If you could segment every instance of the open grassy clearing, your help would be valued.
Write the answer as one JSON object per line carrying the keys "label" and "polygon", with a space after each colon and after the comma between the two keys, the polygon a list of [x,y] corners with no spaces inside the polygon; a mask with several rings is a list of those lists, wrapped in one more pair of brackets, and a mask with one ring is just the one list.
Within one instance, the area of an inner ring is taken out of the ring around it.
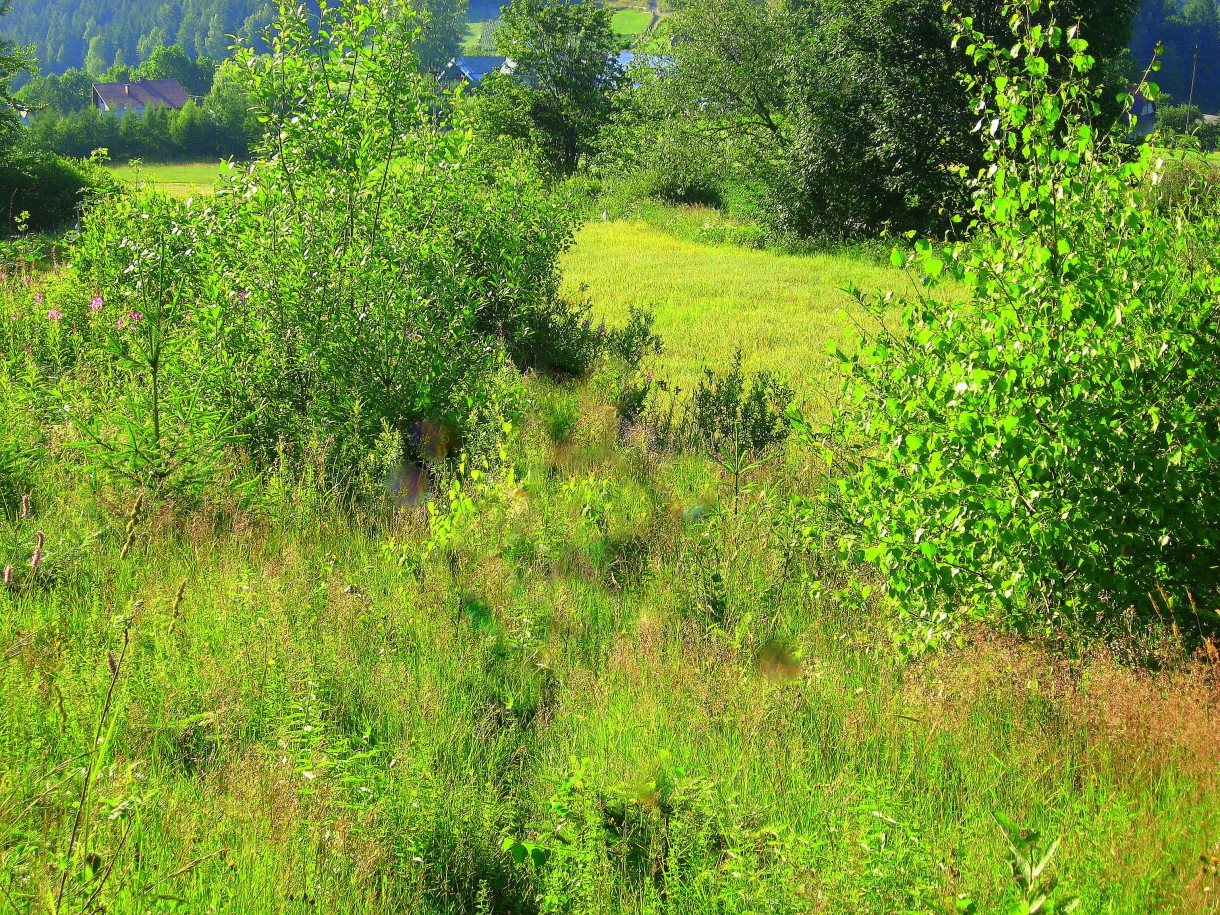
{"label": "open grassy clearing", "polygon": [[634,37],[643,34],[651,24],[653,17],[650,11],[637,9],[622,9],[613,14],[612,25],[617,34],[624,37]]}
{"label": "open grassy clearing", "polygon": [[217,163],[194,163],[190,164],[142,164],[138,166],[117,166],[112,169],[121,179],[137,184],[146,184],[177,197],[208,195],[213,193],[215,181],[225,171],[225,166]]}
{"label": "open grassy clearing", "polygon": [[706,366],[724,367],[740,346],[745,369],[780,371],[804,392],[812,393],[831,362],[825,352],[831,340],[847,341],[854,332],[851,315],[861,318],[857,304],[842,290],[852,282],[864,289],[910,289],[903,272],[844,255],[792,256],[728,245],[709,246],[679,239],[639,220],[593,221],[582,228],[564,263],[567,294],[589,299],[595,312],[613,323],[623,321],[631,305],[647,305],[655,312],[657,329],[667,344],[657,373],[687,389]]}
{"label": "open grassy clearing", "polygon": [[464,36],[463,53],[469,55],[495,55],[495,32],[499,19],[480,21],[472,21],[467,23]]}

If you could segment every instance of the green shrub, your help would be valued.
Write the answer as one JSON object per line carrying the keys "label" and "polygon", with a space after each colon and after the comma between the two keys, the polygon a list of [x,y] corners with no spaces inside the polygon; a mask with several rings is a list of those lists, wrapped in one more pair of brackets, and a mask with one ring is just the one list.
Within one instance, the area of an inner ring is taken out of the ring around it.
{"label": "green shrub", "polygon": [[703,376],[687,401],[672,406],[664,413],[654,415],[651,424],[662,447],[699,448],[715,456],[738,457],[749,454],[758,454],[784,441],[790,430],[788,411],[794,392],[782,379],[770,372],[760,372],[747,376],[742,369],[742,353],[738,351],[729,370],[721,374],[705,367]]}
{"label": "green shrub", "polygon": [[[271,467],[286,453],[321,452],[331,481],[353,477],[377,448],[411,462],[443,460],[462,451],[487,454],[520,400],[509,364],[580,374],[605,344],[581,312],[559,296],[558,256],[572,241],[571,215],[527,159],[477,144],[460,104],[438,124],[436,90],[411,57],[412,20],[354,0],[329,8],[320,29],[290,10],[269,36],[270,54],[244,58],[251,98],[272,137],[256,162],[223,181],[215,198],[178,203],[155,197],[109,208],[87,220],[78,253],[79,270],[107,302],[138,303],[125,311],[166,316],[165,322],[141,321],[139,333],[153,333],[138,372],[151,397],[156,371],[191,380],[191,402],[212,430],[232,427],[259,467]],[[130,351],[116,352],[116,366],[131,367]],[[401,448],[386,450],[386,430],[400,438]],[[142,425],[154,439],[165,431]]]}
{"label": "green shrub", "polygon": [[[1205,626],[1220,597],[1220,409],[1214,370],[1220,362],[1220,222],[1214,203],[1191,192],[1167,208],[1155,194],[1164,169],[1149,146],[1132,162],[1115,141],[1096,137],[1090,125],[1098,101],[1086,78],[1094,60],[1074,31],[1025,27],[1036,2],[1012,8],[1017,37],[974,35],[966,22],[962,40],[993,75],[979,98],[994,119],[982,123],[991,167],[979,176],[980,226],[970,248],[918,244],[912,258],[931,280],[949,272],[968,287],[963,303],[924,297],[903,303],[901,329],[877,332],[844,359],[847,377],[839,434],[862,451],[860,469],[841,481],[849,551],[883,571],[890,603],[916,645],[935,640],[966,615],[994,616],[1016,627],[1047,631],[1121,622],[1131,607],[1146,613],[1184,610],[1182,625]],[[884,328],[894,303],[865,296]]]}
{"label": "green shrub", "polygon": [[[118,192],[118,184],[105,169],[95,163],[70,159],[49,153],[19,149],[10,152],[0,166],[0,237],[13,233],[21,223],[35,231],[53,231],[77,221],[90,201],[100,195]],[[21,214],[29,214],[23,221]]]}

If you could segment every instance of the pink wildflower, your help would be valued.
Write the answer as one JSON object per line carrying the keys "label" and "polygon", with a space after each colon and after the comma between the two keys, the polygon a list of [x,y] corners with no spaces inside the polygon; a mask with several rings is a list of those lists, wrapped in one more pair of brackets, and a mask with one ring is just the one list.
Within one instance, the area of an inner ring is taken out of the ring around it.
{"label": "pink wildflower", "polygon": [[99,294],[92,299],[90,307],[93,312],[97,312],[101,310],[104,304],[103,299]]}
{"label": "pink wildflower", "polygon": [[49,320],[56,321],[62,320],[63,316],[62,313],[54,309],[50,309],[47,314],[47,317]]}
{"label": "pink wildflower", "polygon": [[36,304],[41,305],[44,301],[44,296],[40,293],[35,293],[34,300]]}

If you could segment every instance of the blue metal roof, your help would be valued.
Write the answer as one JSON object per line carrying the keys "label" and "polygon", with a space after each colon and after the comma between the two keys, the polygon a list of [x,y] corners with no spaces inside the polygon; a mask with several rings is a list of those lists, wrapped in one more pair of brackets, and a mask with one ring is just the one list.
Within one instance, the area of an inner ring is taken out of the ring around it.
{"label": "blue metal roof", "polygon": [[455,65],[464,77],[472,83],[478,83],[489,74],[493,72],[503,72],[508,59],[502,56],[465,56],[456,58]]}

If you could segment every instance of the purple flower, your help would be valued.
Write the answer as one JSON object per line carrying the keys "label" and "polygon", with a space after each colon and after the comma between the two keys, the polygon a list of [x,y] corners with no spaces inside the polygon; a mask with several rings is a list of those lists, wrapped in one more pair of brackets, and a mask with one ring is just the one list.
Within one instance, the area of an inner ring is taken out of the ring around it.
{"label": "purple flower", "polygon": [[62,320],[63,316],[60,312],[54,309],[50,309],[47,314],[47,317],[49,320],[56,321]]}
{"label": "purple flower", "polygon": [[597,332],[597,336],[599,339],[605,336],[606,330],[605,324],[603,320],[599,325]]}
{"label": "purple flower", "polygon": [[39,305],[43,304],[44,300],[44,296],[40,293],[35,293],[34,298],[35,303]]}
{"label": "purple flower", "polygon": [[139,322],[142,318],[141,314],[137,312],[129,312],[123,317],[119,318],[116,325],[117,329],[122,330],[125,326],[129,326]]}
{"label": "purple flower", "polygon": [[93,312],[97,312],[101,310],[104,304],[103,299],[100,295],[96,295],[91,302],[90,307]]}
{"label": "purple flower", "polygon": [[582,322],[581,328],[583,332],[589,331],[591,327],[591,319],[587,319]]}

